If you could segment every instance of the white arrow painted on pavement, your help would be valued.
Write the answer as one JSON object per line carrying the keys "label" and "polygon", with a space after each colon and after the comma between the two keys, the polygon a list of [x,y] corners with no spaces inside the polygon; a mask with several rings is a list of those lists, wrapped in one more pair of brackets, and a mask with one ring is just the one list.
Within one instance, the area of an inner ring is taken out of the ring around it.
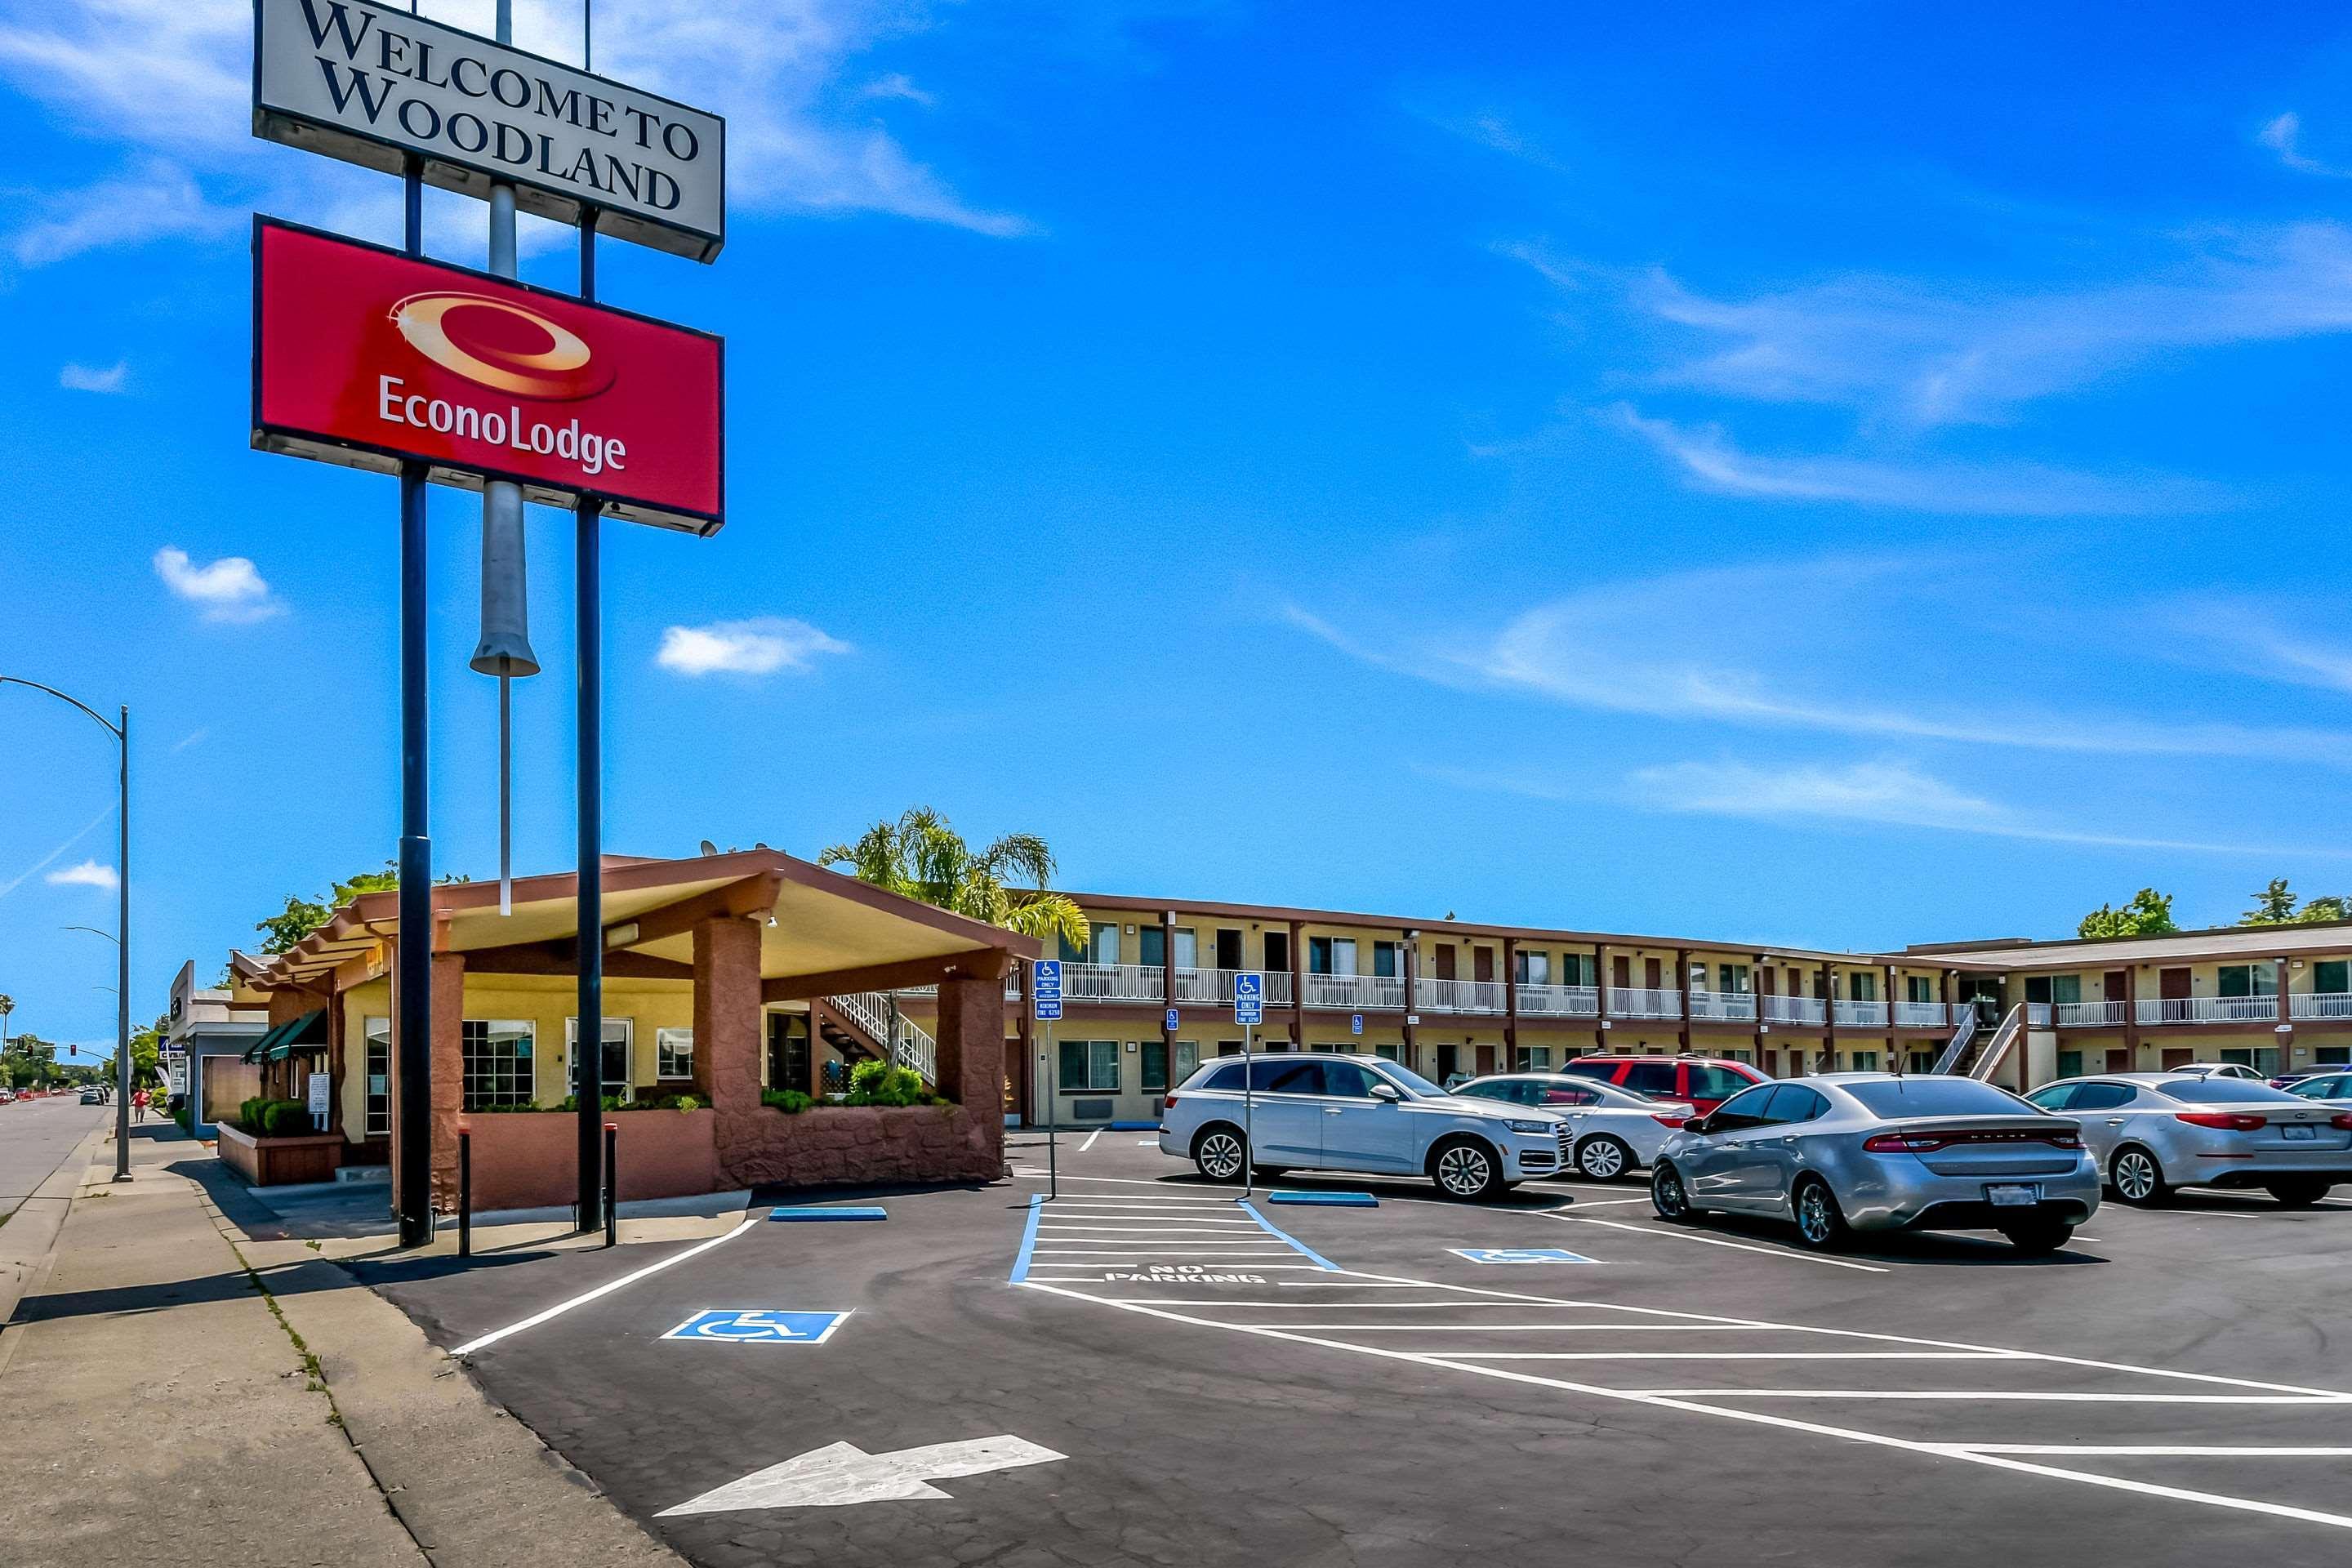
{"label": "white arrow painted on pavement", "polygon": [[1009,1435],[914,1447],[872,1456],[847,1442],[834,1443],[763,1469],[660,1512],[657,1518],[754,1509],[845,1506],[871,1501],[940,1499],[950,1495],[925,1483],[925,1478],[950,1479],[1064,1459],[1066,1456]]}

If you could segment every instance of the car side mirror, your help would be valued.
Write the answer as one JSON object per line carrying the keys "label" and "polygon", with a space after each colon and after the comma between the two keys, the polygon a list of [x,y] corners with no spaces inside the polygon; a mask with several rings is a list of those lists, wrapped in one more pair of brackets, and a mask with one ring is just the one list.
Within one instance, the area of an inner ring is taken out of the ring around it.
{"label": "car side mirror", "polygon": [[1403,1098],[1402,1091],[1392,1085],[1385,1083],[1378,1083],[1373,1086],[1370,1091],[1371,1096],[1374,1100],[1386,1103],[1400,1103]]}
{"label": "car side mirror", "polygon": [[1703,1115],[1691,1120],[1685,1124],[1683,1131],[1704,1136],[1715,1130],[1711,1117]]}

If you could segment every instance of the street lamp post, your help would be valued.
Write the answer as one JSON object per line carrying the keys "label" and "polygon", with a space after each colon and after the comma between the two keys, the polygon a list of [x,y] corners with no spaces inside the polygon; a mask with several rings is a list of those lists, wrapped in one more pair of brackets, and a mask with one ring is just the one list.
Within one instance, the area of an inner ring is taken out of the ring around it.
{"label": "street lamp post", "polygon": [[130,1054],[130,874],[128,708],[120,706],[118,721],[108,721],[97,710],[55,688],[21,678],[0,675],[0,685],[16,684],[45,692],[83,711],[117,740],[119,752],[118,864],[118,982],[117,988],[118,1034],[116,1061],[117,1096],[115,1182],[130,1181],[127,1139],[131,1083]]}

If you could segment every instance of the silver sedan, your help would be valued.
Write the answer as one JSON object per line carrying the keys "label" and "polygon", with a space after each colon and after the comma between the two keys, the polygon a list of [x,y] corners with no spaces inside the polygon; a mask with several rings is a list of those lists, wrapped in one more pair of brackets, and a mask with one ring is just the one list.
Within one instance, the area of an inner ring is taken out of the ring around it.
{"label": "silver sedan", "polygon": [[2100,1203],[2100,1177],[2074,1121],[2056,1118],[1987,1083],[1945,1076],[1843,1073],[1758,1085],[1740,1093],[1669,1137],[1652,1170],[1652,1203],[1662,1218],[1680,1222],[1715,1209],[1792,1219],[1803,1245],[1821,1251],[1839,1247],[1856,1230],[1997,1229],[2021,1250],[2040,1253],[2061,1247]]}
{"label": "silver sedan", "polygon": [[2063,1080],[2032,1091],[2029,1100],[2074,1120],[2117,1197],[2137,1207],[2160,1206],[2177,1186],[2260,1187],[2288,1205],[2307,1206],[2324,1199],[2333,1184],[2352,1180],[2352,1114],[2324,1100],[2234,1078],[2160,1073],[2125,1073]]}
{"label": "silver sedan", "polygon": [[1456,1096],[1482,1098],[1539,1108],[1567,1118],[1573,1140],[1570,1162],[1580,1173],[1595,1182],[1612,1182],[1653,1163],[1669,1135],[1685,1125],[1696,1112],[1688,1102],[1657,1100],[1610,1083],[1567,1074],[1534,1072],[1487,1076],[1456,1088]]}

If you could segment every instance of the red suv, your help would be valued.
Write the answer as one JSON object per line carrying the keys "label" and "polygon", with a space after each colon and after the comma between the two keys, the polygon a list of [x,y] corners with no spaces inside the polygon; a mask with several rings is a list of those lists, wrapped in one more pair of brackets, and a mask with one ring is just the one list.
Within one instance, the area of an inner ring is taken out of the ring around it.
{"label": "red suv", "polygon": [[1594,1077],[1651,1098],[1688,1101],[1703,1116],[1725,1100],[1752,1084],[1772,1081],[1753,1066],[1729,1059],[1692,1056],[1629,1056],[1593,1054],[1570,1059],[1561,1069],[1567,1073]]}

